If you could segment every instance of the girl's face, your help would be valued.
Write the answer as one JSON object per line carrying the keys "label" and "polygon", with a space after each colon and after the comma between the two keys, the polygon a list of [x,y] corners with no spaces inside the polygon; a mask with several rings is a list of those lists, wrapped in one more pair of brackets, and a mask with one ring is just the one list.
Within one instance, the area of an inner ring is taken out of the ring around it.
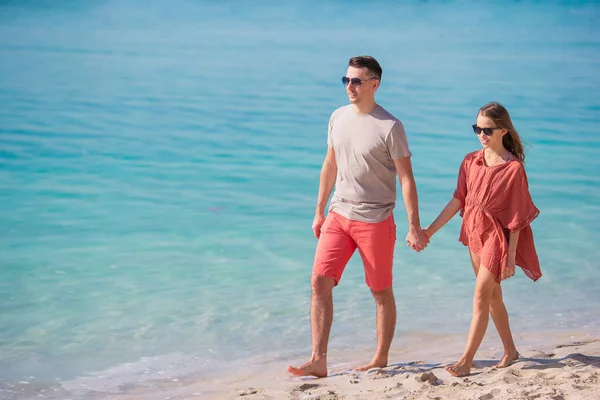
{"label": "girl's face", "polygon": [[497,126],[493,120],[486,116],[478,115],[477,118],[477,123],[473,127],[474,130],[479,140],[484,148],[488,147],[494,149],[499,149],[502,145],[502,139],[504,135],[508,132],[506,129],[502,129]]}

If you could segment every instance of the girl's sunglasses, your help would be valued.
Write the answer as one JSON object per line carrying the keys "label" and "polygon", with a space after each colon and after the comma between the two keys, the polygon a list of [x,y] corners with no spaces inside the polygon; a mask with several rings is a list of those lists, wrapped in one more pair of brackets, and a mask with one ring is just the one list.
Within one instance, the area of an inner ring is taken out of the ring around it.
{"label": "girl's sunglasses", "polygon": [[494,130],[498,130],[503,129],[498,127],[492,128],[482,128],[478,126],[475,123],[474,125],[473,123],[472,128],[475,134],[479,135],[480,134],[483,132],[486,136],[490,136],[492,135]]}
{"label": "girl's sunglasses", "polygon": [[347,86],[349,82],[353,87],[357,87],[359,86],[364,82],[375,79],[380,79],[376,77],[374,77],[364,80],[359,79],[361,78],[349,78],[344,76],[341,80],[345,87],[346,86]]}

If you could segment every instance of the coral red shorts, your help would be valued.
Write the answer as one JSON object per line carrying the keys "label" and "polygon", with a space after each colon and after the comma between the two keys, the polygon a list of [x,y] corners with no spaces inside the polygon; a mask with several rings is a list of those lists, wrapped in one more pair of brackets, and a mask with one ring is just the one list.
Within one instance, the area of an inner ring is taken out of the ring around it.
{"label": "coral red shorts", "polygon": [[336,286],[340,280],[346,265],[357,248],[363,261],[365,273],[365,282],[370,289],[377,291],[392,287],[392,280],[393,256],[396,237],[396,226],[392,215],[382,222],[370,223],[350,220],[334,212],[330,212],[327,217],[321,229],[321,233],[317,246],[313,268],[313,274],[334,278]]}

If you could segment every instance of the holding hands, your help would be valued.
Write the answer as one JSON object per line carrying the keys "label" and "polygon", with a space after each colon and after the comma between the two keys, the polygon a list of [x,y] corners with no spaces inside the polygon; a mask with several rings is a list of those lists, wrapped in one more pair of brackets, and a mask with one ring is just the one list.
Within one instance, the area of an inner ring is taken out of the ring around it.
{"label": "holding hands", "polygon": [[406,237],[407,246],[418,252],[424,250],[427,246],[429,242],[429,236],[426,231],[420,228],[415,228],[411,227]]}
{"label": "holding hands", "polygon": [[[411,247],[418,252],[424,249],[432,236],[452,218],[460,209],[460,201],[453,197],[438,216],[427,228],[418,230],[416,234],[417,228],[411,228],[406,238],[407,246]],[[516,238],[515,240],[515,249],[516,247]],[[424,236],[425,240],[422,240]]]}

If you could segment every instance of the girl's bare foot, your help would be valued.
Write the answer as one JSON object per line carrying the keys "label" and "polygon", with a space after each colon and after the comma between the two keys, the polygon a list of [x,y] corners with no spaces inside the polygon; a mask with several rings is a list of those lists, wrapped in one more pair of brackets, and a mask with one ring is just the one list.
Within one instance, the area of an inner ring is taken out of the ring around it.
{"label": "girl's bare foot", "polygon": [[387,359],[376,359],[374,358],[370,363],[361,367],[355,369],[358,371],[366,371],[373,368],[383,368],[387,366]]}
{"label": "girl's bare foot", "polygon": [[493,366],[496,368],[505,368],[509,366],[517,360],[520,356],[520,355],[516,349],[514,351],[509,353],[505,353],[502,358],[498,363]]}
{"label": "girl's bare foot", "polygon": [[456,377],[462,377],[470,375],[470,372],[471,364],[467,364],[467,363],[462,361],[458,361],[457,363],[451,366],[445,367],[445,370],[449,372],[452,375]]}
{"label": "girl's bare foot", "polygon": [[287,370],[291,373],[298,376],[308,376],[325,377],[328,375],[326,361],[323,359],[309,361],[299,367],[288,366]]}

